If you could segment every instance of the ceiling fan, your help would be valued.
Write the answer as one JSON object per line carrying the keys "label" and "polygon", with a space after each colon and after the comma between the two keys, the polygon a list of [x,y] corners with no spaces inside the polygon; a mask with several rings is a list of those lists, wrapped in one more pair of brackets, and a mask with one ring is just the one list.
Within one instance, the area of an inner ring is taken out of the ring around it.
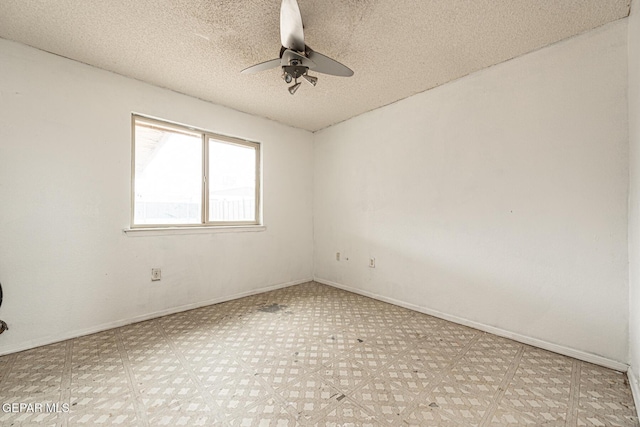
{"label": "ceiling fan", "polygon": [[309,70],[329,75],[349,77],[355,73],[344,65],[332,59],[313,50],[305,44],[302,19],[299,7],[296,0],[283,0],[281,5],[280,18],[281,50],[278,58],[252,66],[241,71],[244,74],[255,73],[280,66],[282,70],[282,78],[288,84],[294,81],[294,84],[287,89],[292,96],[302,84],[298,82],[298,78],[302,78],[315,87],[318,78],[308,74]]}

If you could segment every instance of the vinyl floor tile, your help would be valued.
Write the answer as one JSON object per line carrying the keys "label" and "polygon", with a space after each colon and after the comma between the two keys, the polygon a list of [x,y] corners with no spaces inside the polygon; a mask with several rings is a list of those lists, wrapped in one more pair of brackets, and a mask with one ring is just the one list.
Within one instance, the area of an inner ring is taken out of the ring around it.
{"label": "vinyl floor tile", "polygon": [[[605,426],[640,427],[626,375],[607,369],[328,286],[312,282],[192,310],[14,354],[0,357],[0,426],[139,426],[333,426],[421,426],[459,427],[464,426]],[[14,412],[14,405],[28,405]]]}

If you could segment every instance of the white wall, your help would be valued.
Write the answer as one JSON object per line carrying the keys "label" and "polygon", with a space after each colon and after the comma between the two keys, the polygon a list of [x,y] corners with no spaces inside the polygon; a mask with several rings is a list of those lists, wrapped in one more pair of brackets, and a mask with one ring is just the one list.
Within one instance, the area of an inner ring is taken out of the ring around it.
{"label": "white wall", "polygon": [[[312,277],[312,134],[172,92],[0,39],[0,281],[4,289],[4,302],[0,310],[0,318],[8,322],[11,329],[0,337],[1,354],[158,314],[273,286],[306,281]],[[132,237],[122,233],[130,222],[131,138],[131,112],[137,112],[263,143],[264,207],[265,232]],[[150,268],[162,267],[162,282],[150,283]]]}
{"label": "white wall", "polygon": [[630,181],[629,202],[629,248],[630,288],[629,297],[630,327],[630,347],[631,381],[635,389],[637,406],[640,411],[640,388],[638,384],[640,380],[640,41],[640,7],[639,0],[633,0],[631,7],[631,12],[628,22],[628,66],[629,86],[628,90],[629,106]]}
{"label": "white wall", "polygon": [[[502,330],[518,337],[568,348],[577,354],[598,355],[620,367],[627,362],[628,334],[627,211],[628,170],[627,149],[627,21],[620,21],[336,125],[316,134],[314,196],[315,277],[323,282],[337,284],[454,318]],[[376,269],[368,268],[368,257],[376,257]],[[335,252],[342,252],[342,262],[335,261]]]}

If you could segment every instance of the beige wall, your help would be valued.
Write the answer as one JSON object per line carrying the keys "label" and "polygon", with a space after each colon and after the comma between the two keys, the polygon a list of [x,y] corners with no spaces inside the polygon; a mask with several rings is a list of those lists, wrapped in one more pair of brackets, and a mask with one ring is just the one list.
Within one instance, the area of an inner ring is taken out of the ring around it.
{"label": "beige wall", "polygon": [[628,69],[629,83],[628,92],[629,106],[630,180],[629,203],[629,257],[630,279],[629,305],[630,319],[630,349],[631,381],[634,388],[637,405],[640,409],[640,388],[637,384],[640,380],[640,7],[639,0],[633,0],[631,7],[631,12],[628,22]]}

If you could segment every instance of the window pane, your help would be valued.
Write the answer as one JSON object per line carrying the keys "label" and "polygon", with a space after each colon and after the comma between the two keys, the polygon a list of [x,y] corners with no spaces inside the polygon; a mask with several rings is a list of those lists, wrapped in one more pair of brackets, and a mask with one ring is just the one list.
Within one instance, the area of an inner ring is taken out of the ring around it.
{"label": "window pane", "polygon": [[244,221],[256,221],[256,149],[249,146],[238,145],[209,139],[209,221],[227,221],[231,222]]}
{"label": "window pane", "polygon": [[201,224],[202,196],[202,137],[136,124],[135,136],[134,225],[163,224]]}

